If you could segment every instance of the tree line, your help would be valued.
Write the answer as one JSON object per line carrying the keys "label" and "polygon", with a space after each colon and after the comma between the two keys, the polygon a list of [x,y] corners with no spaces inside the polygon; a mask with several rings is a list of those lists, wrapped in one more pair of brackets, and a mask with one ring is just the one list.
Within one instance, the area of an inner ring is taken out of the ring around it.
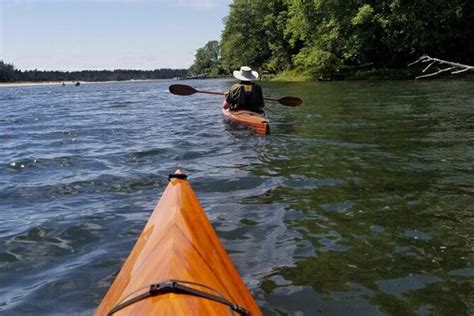
{"label": "tree line", "polygon": [[173,69],[137,70],[100,70],[68,71],[60,71],[22,70],[16,69],[14,65],[6,63],[0,60],[0,82],[20,82],[51,81],[111,81],[136,80],[161,79],[169,79],[177,77],[186,77],[188,73],[188,69]]}
{"label": "tree line", "polygon": [[229,15],[224,19],[224,30],[219,41],[211,41],[196,52],[194,65],[189,70],[193,73],[228,74],[242,65],[248,65],[260,71],[275,74],[284,72],[307,75],[312,78],[337,76],[341,72],[364,68],[377,69],[389,69],[406,68],[407,64],[426,54],[443,59],[469,64],[474,63],[474,0],[386,0],[382,1],[372,0],[234,0],[230,7]]}

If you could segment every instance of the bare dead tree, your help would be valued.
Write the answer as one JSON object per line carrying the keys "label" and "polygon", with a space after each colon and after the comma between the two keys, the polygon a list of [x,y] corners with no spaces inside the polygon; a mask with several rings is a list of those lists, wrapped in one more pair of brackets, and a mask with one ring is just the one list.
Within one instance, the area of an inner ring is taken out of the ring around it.
{"label": "bare dead tree", "polygon": [[424,67],[423,73],[424,73],[433,66],[438,70],[432,70],[432,72],[428,74],[419,76],[414,79],[418,79],[425,78],[435,76],[439,74],[444,72],[451,71],[451,74],[457,74],[465,72],[474,70],[474,66],[465,65],[457,63],[447,61],[431,57],[427,55],[424,55],[414,62],[409,64],[408,66],[414,65],[418,63],[430,63],[425,69]]}

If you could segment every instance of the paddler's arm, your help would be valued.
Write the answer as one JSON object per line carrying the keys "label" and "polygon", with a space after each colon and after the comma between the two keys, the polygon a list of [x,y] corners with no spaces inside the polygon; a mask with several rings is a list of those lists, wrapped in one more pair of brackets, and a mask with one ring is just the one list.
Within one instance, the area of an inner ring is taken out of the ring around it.
{"label": "paddler's arm", "polygon": [[238,96],[238,94],[240,90],[240,84],[238,83],[233,85],[232,86],[229,91],[225,94],[225,101],[223,107],[225,109],[232,108],[233,103],[234,104],[237,104]]}
{"label": "paddler's arm", "polygon": [[257,98],[257,104],[259,104],[261,111],[265,105],[263,94],[263,91],[260,85],[256,84],[256,88]]}
{"label": "paddler's arm", "polygon": [[226,109],[230,108],[231,104],[226,101],[225,100],[223,107],[225,109]]}
{"label": "paddler's arm", "polygon": [[229,100],[228,95],[229,97],[229,92],[226,92],[225,94],[225,98],[223,106],[224,109],[226,109],[230,108],[231,104],[230,102],[229,104],[228,98]]}

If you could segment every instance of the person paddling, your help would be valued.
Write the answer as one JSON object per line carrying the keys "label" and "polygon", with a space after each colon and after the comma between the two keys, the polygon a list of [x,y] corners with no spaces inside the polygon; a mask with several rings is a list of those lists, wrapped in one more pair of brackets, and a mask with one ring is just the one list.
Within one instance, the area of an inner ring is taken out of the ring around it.
{"label": "person paddling", "polygon": [[245,110],[263,114],[264,101],[262,88],[254,82],[258,79],[259,75],[258,72],[254,71],[248,66],[243,66],[238,70],[233,71],[233,76],[241,82],[233,85],[225,97],[224,109],[229,109],[232,111]]}

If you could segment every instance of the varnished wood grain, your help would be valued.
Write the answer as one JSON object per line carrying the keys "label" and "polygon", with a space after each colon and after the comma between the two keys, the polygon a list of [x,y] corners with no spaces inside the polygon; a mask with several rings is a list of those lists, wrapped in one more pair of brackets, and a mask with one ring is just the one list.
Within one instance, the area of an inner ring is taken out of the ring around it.
{"label": "varnished wood grain", "polygon": [[[104,315],[134,292],[136,296],[147,289],[150,284],[173,279],[188,281],[204,284],[216,290],[232,303],[241,305],[255,315],[262,315],[254,300],[231,261],[207,218],[192,189],[186,180],[172,179],[122,268],[94,315]],[[210,300],[182,294],[166,294],[159,296],[145,299],[121,310],[115,315],[229,315],[229,310],[227,306]]]}
{"label": "varnished wood grain", "polygon": [[269,121],[261,114],[249,111],[242,110],[238,111],[230,111],[226,109],[222,108],[222,112],[225,117],[230,120],[246,126],[251,128],[261,135],[265,135],[270,133]]}

